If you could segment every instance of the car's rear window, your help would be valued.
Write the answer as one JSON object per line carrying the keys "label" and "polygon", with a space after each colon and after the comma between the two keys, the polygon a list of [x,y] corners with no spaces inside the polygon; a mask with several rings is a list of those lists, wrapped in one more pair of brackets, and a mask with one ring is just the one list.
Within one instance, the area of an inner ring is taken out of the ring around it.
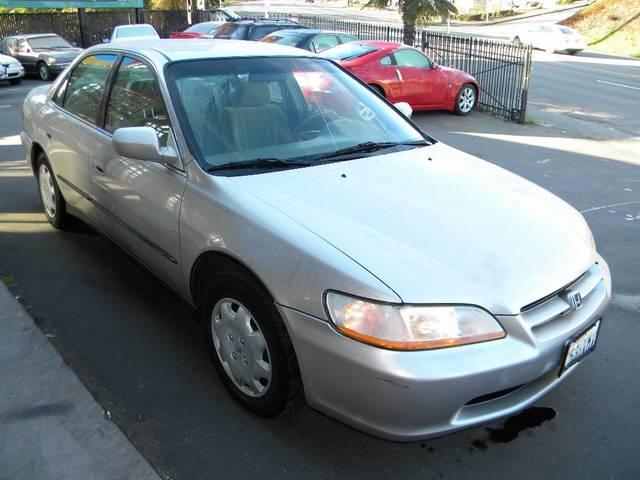
{"label": "car's rear window", "polygon": [[185,32],[201,33],[204,34],[209,33],[210,31],[215,29],[218,24],[217,23],[207,22],[204,22],[193,25],[185,30]]}
{"label": "car's rear window", "polygon": [[[295,46],[304,39],[307,34],[302,33],[289,33],[289,31],[284,32],[275,32],[261,39],[262,42],[273,43],[277,43],[282,45],[291,46]],[[295,30],[291,31],[295,32]]]}
{"label": "car's rear window", "polygon": [[214,38],[219,39],[229,39],[242,40],[247,38],[249,26],[230,22],[231,23],[226,23],[220,26],[215,33]]}
{"label": "car's rear window", "polygon": [[358,58],[378,50],[377,48],[367,44],[351,43],[347,43],[335,47],[325,51],[322,55],[335,60],[346,60]]}

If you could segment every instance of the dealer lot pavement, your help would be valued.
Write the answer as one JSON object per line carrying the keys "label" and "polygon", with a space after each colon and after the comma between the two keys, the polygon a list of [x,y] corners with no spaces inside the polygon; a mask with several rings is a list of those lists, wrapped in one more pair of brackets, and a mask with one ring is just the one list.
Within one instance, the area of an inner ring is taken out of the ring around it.
{"label": "dealer lot pavement", "polygon": [[103,408],[110,411],[114,421],[163,478],[244,478],[249,476],[319,478],[367,477],[476,478],[508,478],[517,464],[518,477],[634,478],[639,476],[637,431],[640,427],[640,377],[636,374],[639,303],[640,161],[626,142],[581,140],[556,128],[514,125],[477,112],[464,119],[443,113],[418,114],[413,119],[424,129],[450,145],[493,162],[546,187],[583,212],[593,231],[600,251],[610,264],[614,279],[614,302],[603,324],[597,349],[564,385],[535,405],[540,408],[514,420],[421,443],[395,444],[368,437],[306,408],[292,415],[271,420],[256,419],[234,403],[211,368],[199,331],[185,306],[148,273],[107,240],[80,225],[74,232],[58,232],[49,227],[41,210],[36,187],[19,142],[21,99],[38,81],[25,81],[22,86],[0,88],[0,274],[12,276],[14,294],[22,296],[39,326]]}

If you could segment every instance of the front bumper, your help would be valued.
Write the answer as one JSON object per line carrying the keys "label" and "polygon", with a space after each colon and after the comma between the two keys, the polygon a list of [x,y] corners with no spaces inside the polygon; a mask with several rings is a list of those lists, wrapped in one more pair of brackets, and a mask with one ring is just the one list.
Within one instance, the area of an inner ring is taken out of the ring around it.
{"label": "front bumper", "polygon": [[602,280],[585,301],[583,307],[560,319],[544,326],[542,336],[530,327],[522,315],[497,317],[507,332],[506,338],[479,344],[430,351],[404,352],[385,350],[360,343],[340,334],[327,322],[286,307],[279,307],[296,351],[308,404],[313,408],[365,432],[390,440],[401,441],[419,440],[490,422],[516,413],[543,396],[568,377],[576,369],[576,364],[558,378],[561,358],[566,341],[603,314],[611,299],[611,278],[605,262],[599,259],[602,270]]}
{"label": "front bumper", "polygon": [[65,68],[71,64],[71,62],[64,62],[66,63],[62,63],[48,64],[49,68],[52,73],[57,74],[61,73]]}
{"label": "front bumper", "polygon": [[6,68],[0,64],[0,80],[8,80],[20,78],[24,76],[25,72],[23,67]]}

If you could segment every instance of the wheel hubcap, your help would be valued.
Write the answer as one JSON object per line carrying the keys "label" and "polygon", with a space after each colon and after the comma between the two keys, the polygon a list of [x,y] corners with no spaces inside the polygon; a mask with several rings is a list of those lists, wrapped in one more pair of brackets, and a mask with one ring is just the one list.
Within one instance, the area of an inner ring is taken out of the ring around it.
{"label": "wheel hubcap", "polygon": [[45,164],[41,164],[39,168],[39,172],[38,176],[40,193],[44,208],[47,214],[50,218],[54,218],[56,213],[56,194],[52,176],[49,169]]}
{"label": "wheel hubcap", "polygon": [[460,111],[466,113],[470,111],[474,107],[475,101],[475,93],[474,89],[470,87],[466,87],[461,93],[458,102],[459,107]]}
{"label": "wheel hubcap", "polygon": [[211,320],[211,331],[214,347],[226,373],[238,389],[250,397],[260,397],[266,394],[271,384],[272,372],[271,356],[264,336],[258,324],[251,313],[242,303],[230,298],[223,298],[214,305]]}
{"label": "wheel hubcap", "polygon": [[45,66],[41,66],[40,69],[40,75],[42,79],[45,79],[47,76],[48,75],[47,70]]}

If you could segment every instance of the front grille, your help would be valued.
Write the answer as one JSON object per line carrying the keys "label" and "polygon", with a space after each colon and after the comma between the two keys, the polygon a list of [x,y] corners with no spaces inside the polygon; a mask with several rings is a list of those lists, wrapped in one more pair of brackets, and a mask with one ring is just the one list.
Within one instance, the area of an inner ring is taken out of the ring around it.
{"label": "front grille", "polygon": [[598,288],[603,282],[603,277],[600,265],[596,262],[583,274],[570,284],[555,292],[545,297],[522,308],[521,314],[527,324],[534,333],[539,329],[552,323],[562,320],[569,320],[569,318],[574,311],[571,307],[567,297],[572,292],[580,292],[583,308],[587,306],[595,295],[602,294],[605,288]]}

